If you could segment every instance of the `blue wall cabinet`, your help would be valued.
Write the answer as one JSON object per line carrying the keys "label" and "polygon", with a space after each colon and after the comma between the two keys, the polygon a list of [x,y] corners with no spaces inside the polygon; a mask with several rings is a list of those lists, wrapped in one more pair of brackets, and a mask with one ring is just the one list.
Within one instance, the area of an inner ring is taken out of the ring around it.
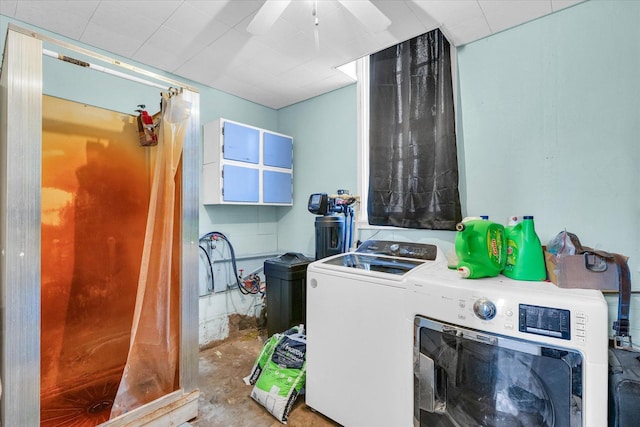
{"label": "blue wall cabinet", "polygon": [[231,204],[276,205],[290,206],[293,202],[293,138],[288,136],[221,118],[204,125],[203,146],[203,204]]}

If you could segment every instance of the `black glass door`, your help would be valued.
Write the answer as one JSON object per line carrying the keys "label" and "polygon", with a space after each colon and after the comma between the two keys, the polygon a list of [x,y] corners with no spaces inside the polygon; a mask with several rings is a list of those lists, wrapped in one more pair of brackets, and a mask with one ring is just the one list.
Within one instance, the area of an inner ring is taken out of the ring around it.
{"label": "black glass door", "polygon": [[552,348],[525,341],[485,333],[442,323],[421,317],[416,317],[414,357],[414,417],[417,425],[427,427],[472,426],[548,427],[559,426],[582,426],[582,356],[574,351],[561,348]]}

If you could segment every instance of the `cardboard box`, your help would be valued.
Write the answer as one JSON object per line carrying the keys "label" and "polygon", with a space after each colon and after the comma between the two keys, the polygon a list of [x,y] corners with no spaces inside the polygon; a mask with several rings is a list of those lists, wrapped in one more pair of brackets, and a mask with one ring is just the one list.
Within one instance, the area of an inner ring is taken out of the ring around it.
{"label": "cardboard box", "polygon": [[[613,262],[608,262],[595,254],[565,255],[556,256],[546,251],[544,252],[548,279],[561,288],[572,288],[595,289],[605,292],[618,292],[619,286],[619,275],[617,265]],[[601,269],[604,271],[593,271],[587,267],[591,266],[596,270]]]}

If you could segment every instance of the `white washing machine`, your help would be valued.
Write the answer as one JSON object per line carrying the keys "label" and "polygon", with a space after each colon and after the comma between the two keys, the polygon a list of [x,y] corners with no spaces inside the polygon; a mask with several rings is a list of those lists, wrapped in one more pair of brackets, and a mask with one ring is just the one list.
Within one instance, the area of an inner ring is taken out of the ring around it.
{"label": "white washing machine", "polygon": [[408,274],[405,300],[408,318],[414,321],[413,370],[413,422],[415,426],[441,427],[478,425],[487,426],[516,426],[601,427],[607,425],[607,386],[608,328],[607,305],[600,290],[561,289],[551,283],[516,281],[503,276],[473,280],[460,278],[455,270],[434,264]]}
{"label": "white washing machine", "polygon": [[350,427],[408,427],[412,425],[412,319],[408,322],[405,309],[406,277],[427,265],[444,259],[435,246],[400,242],[366,241],[356,252],[337,255],[313,262],[307,267],[307,347],[306,404],[342,425]]}

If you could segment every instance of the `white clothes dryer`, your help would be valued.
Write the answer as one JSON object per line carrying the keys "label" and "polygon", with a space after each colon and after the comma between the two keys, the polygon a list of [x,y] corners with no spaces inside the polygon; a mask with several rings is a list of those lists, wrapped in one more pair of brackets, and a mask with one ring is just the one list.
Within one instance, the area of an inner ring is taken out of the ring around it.
{"label": "white clothes dryer", "polygon": [[413,422],[416,427],[482,426],[563,427],[599,427],[607,425],[608,313],[606,302],[600,290],[562,289],[551,283],[518,281],[501,276],[483,279],[462,279],[456,272],[435,264],[411,273],[407,278],[406,306],[408,319],[414,320],[413,370]]}

